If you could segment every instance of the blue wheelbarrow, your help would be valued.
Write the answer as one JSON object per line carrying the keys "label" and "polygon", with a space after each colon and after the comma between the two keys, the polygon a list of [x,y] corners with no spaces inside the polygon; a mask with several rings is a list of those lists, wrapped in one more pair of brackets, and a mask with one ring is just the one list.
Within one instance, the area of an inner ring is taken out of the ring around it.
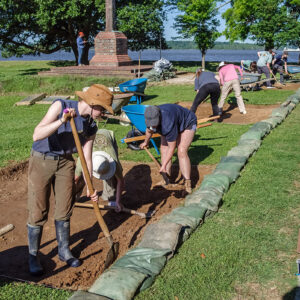
{"label": "blue wheelbarrow", "polygon": [[120,84],[119,86],[120,90],[124,93],[129,92],[131,92],[135,94],[130,98],[130,102],[137,102],[137,104],[141,104],[142,100],[142,97],[145,96],[144,91],[146,86],[147,80],[147,78],[138,78],[136,79],[130,80]]}
{"label": "blue wheelbarrow", "polygon": [[[139,141],[127,142],[126,141],[126,139],[132,138],[140,136],[145,135],[146,129],[146,127],[144,115],[145,110],[148,105],[130,105],[122,107],[122,111],[125,112],[130,121],[132,125],[132,129],[128,132],[126,138],[122,139],[121,141],[122,143],[127,143],[128,147],[133,150],[140,150],[139,144],[140,145],[143,141],[143,139]],[[152,137],[150,140],[158,155],[160,155],[159,151]]]}

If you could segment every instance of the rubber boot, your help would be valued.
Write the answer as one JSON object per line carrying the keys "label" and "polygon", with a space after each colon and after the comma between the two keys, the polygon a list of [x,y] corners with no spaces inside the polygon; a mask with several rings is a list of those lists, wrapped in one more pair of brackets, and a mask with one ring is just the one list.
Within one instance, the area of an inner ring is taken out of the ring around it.
{"label": "rubber boot", "polygon": [[40,263],[38,256],[38,250],[39,250],[43,227],[41,226],[34,226],[27,224],[28,236],[28,244],[29,256],[28,260],[29,266],[29,270],[30,274],[34,276],[38,276],[43,275],[44,271]]}
{"label": "rubber boot", "polygon": [[189,179],[185,179],[185,188],[186,192],[190,194],[191,192],[192,194],[191,181],[190,179]]}
{"label": "rubber boot", "polygon": [[56,234],[56,236],[58,244],[58,251],[59,259],[62,261],[67,262],[68,265],[72,267],[79,267],[82,263],[81,261],[73,256],[69,248],[70,225],[70,221],[59,221],[55,220]]}

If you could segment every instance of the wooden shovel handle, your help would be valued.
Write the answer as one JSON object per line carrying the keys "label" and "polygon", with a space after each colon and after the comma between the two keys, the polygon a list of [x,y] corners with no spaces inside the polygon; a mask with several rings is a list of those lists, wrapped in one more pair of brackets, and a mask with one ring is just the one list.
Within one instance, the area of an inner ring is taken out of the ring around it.
{"label": "wooden shovel handle", "polygon": [[[147,153],[154,162],[156,165],[158,169],[158,171],[160,170],[161,166],[160,164],[152,154],[147,148],[144,148]],[[160,172],[162,173],[159,174],[161,174],[167,185],[168,183],[169,185],[170,181],[167,173]]]}
{"label": "wooden shovel handle", "polygon": [[[87,166],[86,162],[81,145],[81,144],[76,127],[73,117],[71,117],[70,120],[72,131],[77,149],[80,159],[85,179],[88,186],[89,191],[91,195],[93,194],[95,190],[94,190]],[[98,222],[106,238],[107,237],[111,242],[111,235],[98,207],[98,203],[93,201],[92,200],[95,214]]]}

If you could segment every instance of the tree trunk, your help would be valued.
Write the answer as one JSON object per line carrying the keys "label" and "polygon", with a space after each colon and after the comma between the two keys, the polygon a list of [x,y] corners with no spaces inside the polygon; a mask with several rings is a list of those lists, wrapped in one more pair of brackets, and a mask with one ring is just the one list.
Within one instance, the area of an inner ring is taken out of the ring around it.
{"label": "tree trunk", "polygon": [[205,70],[205,59],[206,51],[201,50],[203,51],[201,51],[202,55],[202,70]]}
{"label": "tree trunk", "polygon": [[78,53],[77,44],[72,44],[71,46],[75,59],[76,65],[78,65]]}

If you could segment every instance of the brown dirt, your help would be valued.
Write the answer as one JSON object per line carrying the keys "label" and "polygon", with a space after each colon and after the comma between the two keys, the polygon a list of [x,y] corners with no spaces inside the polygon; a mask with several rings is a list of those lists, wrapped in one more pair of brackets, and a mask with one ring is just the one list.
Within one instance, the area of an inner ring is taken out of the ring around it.
{"label": "brown dirt", "polygon": [[[83,265],[75,269],[66,267],[66,264],[58,260],[53,215],[53,196],[51,199],[49,220],[45,225],[41,245],[41,262],[47,271],[45,275],[40,278],[35,278],[27,274],[28,267],[27,262],[27,233],[26,228],[27,212],[26,208],[27,194],[27,176],[28,162],[1,170],[0,185],[0,208],[2,212],[0,218],[0,229],[11,222],[16,228],[0,238],[0,274],[14,278],[25,280],[60,288],[79,289],[86,289],[90,287],[99,275],[103,272],[105,259],[109,248],[105,237],[99,227],[92,209],[75,207],[71,221],[71,236],[70,240],[72,252],[83,260]],[[139,164],[122,161],[124,170],[126,186],[126,192],[123,197],[125,206],[145,213],[151,210],[156,210],[155,216],[146,220],[139,217],[113,211],[103,212],[103,216],[114,239],[120,243],[120,249],[119,258],[139,241],[147,225],[156,221],[176,207],[182,204],[186,195],[182,185],[164,187],[156,185],[161,179],[154,164]],[[204,176],[211,173],[215,166],[200,166],[192,168],[192,183],[193,187],[199,186]],[[100,181],[94,180],[95,189],[102,191],[102,185]],[[178,173],[178,168],[174,165],[173,174],[174,180]]]}
{"label": "brown dirt", "polygon": [[[222,122],[229,124],[250,124],[255,123],[268,118],[274,108],[278,107],[280,105],[253,105],[245,104],[247,113],[246,115],[241,115],[237,106],[225,103],[223,109]],[[212,108],[210,103],[203,103],[198,106],[196,113],[197,119],[205,118],[212,115]],[[193,102],[180,102],[176,104],[178,104],[184,107],[190,108]]]}

